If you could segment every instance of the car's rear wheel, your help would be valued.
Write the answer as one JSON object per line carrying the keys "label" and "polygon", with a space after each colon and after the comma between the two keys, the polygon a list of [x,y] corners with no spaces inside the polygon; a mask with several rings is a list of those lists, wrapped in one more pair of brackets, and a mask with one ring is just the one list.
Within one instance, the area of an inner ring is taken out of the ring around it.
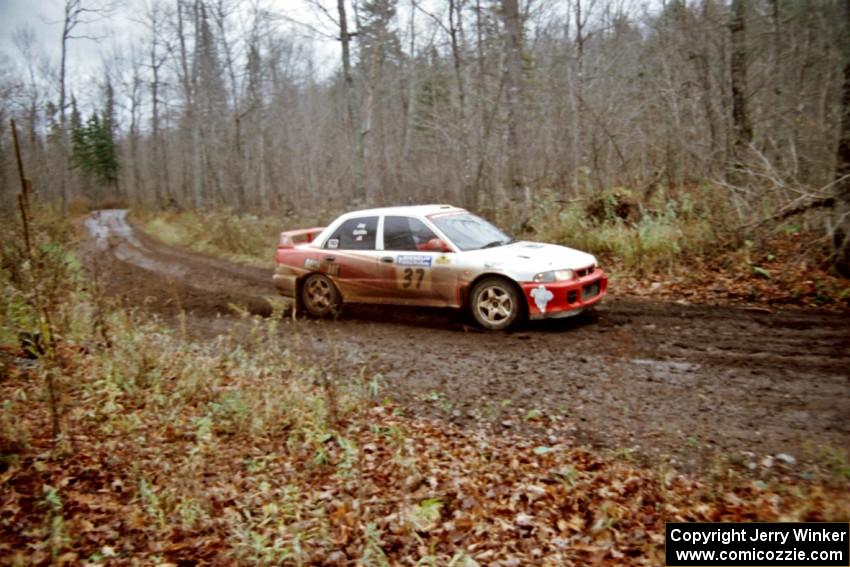
{"label": "car's rear wheel", "polygon": [[335,317],[339,314],[342,304],[342,300],[341,295],[332,281],[325,275],[316,273],[310,275],[305,279],[301,288],[301,296],[302,304],[309,315],[319,318],[330,317]]}
{"label": "car's rear wheel", "polygon": [[488,330],[499,331],[507,329],[517,321],[522,313],[522,305],[520,301],[520,295],[517,291],[515,286],[505,279],[498,277],[490,277],[482,280],[474,286],[471,294],[470,309],[473,317],[479,325]]}

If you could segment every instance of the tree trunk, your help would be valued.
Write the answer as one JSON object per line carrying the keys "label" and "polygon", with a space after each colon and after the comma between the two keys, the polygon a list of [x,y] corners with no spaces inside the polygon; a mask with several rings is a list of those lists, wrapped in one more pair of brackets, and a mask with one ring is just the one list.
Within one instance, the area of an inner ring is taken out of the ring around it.
{"label": "tree trunk", "polygon": [[[572,182],[574,195],[576,194],[581,186],[581,173],[583,165],[582,126],[580,107],[580,101],[582,97],[583,83],[584,51],[584,20],[582,14],[581,0],[575,0],[574,11],[573,15],[575,20],[575,55],[568,67],[568,80],[570,84],[570,106],[573,120],[571,132],[572,162]],[[566,20],[569,21],[569,14]]]}
{"label": "tree trunk", "polygon": [[[151,119],[153,148],[150,150],[153,155],[153,161],[159,166],[152,168],[153,186],[156,205],[162,207],[165,203],[163,185],[162,185],[164,176],[167,184],[167,162],[160,134],[159,111],[159,67],[157,61],[155,42],[151,49],[152,80],[151,85],[151,98],[152,114]],[[160,171],[162,171],[163,177],[160,177]]]}
{"label": "tree trunk", "polygon": [[67,172],[69,167],[67,135],[66,130],[66,72],[67,44],[73,25],[71,18],[71,4],[66,2],[61,48],[60,71],[60,95],[59,106],[60,128],[60,189],[61,209],[63,217],[67,218],[69,214],[69,204]]}
{"label": "tree trunk", "polygon": [[753,133],[747,109],[747,57],[746,34],[746,0],[732,0],[732,19],[730,25],[732,50],[730,64],[734,150],[734,168],[739,168],[744,164],[747,151],[752,141]]}
{"label": "tree trunk", "polygon": [[190,197],[195,208],[201,208],[203,204],[202,200],[203,188],[200,140],[201,135],[200,128],[200,121],[194,95],[196,91],[196,69],[189,70],[189,66],[183,15],[184,5],[182,1],[177,3],[177,16],[180,65],[186,110],[187,120],[189,124],[190,156],[191,169],[189,182],[191,189]]}
{"label": "tree trunk", "polygon": [[519,130],[521,120],[522,56],[522,27],[517,0],[502,0],[502,9],[505,28],[507,57],[506,57],[507,123],[507,171],[508,191],[512,198],[520,199],[523,194],[524,181],[521,166]]}
{"label": "tree trunk", "polygon": [[[376,137],[370,135],[373,127],[373,119],[375,115],[375,94],[380,82],[381,68],[381,46],[379,42],[378,45],[372,47],[368,74],[366,84],[365,106],[357,146],[359,153],[359,162],[362,167],[372,162],[372,140]],[[378,193],[380,186],[379,173],[370,168],[372,175],[364,177],[365,186],[363,196],[367,202],[372,202]]]}
{"label": "tree trunk", "polygon": [[409,23],[409,49],[408,66],[405,97],[403,105],[404,119],[402,150],[401,153],[402,161],[406,163],[411,151],[411,147],[414,133],[417,108],[417,98],[416,96],[418,84],[416,70],[416,24],[415,20],[416,10],[416,0],[411,0]]}
{"label": "tree trunk", "polygon": [[355,119],[355,98],[353,78],[351,68],[350,45],[351,35],[348,30],[348,25],[345,6],[345,0],[338,0],[337,5],[339,17],[340,40],[342,47],[343,80],[344,84],[344,93],[352,153],[354,173],[354,198],[364,200],[366,196],[366,189],[364,181],[364,150],[360,134],[358,130],[358,123]]}
{"label": "tree trunk", "polygon": [[[701,45],[699,49],[694,48],[691,55],[695,63],[701,91],[701,99],[706,122],[709,129],[709,142],[710,154],[707,161],[709,173],[713,174],[718,160],[718,156],[722,154],[720,143],[719,125],[721,121],[715,107],[712,84],[709,43],[703,32],[700,32]],[[708,0],[703,0],[700,26],[707,26],[709,21]]]}
{"label": "tree trunk", "polygon": [[835,251],[833,263],[837,271],[846,277],[850,277],[850,0],[844,0],[844,31],[841,37],[841,45],[844,65],[841,104],[841,122],[839,140],[837,152],[836,177],[838,181],[836,188],[837,194],[837,205],[838,223],[834,235]]}
{"label": "tree trunk", "polygon": [[459,36],[462,29],[462,13],[460,3],[456,0],[449,0],[449,32],[453,67],[458,97],[458,108],[457,121],[459,137],[459,159],[460,193],[457,197],[466,202],[468,198],[471,173],[469,159],[469,149],[466,104],[466,88],[463,73],[462,47],[459,41]]}
{"label": "tree trunk", "polygon": [[482,11],[481,0],[476,0],[475,10],[476,16],[476,89],[475,103],[477,108],[476,143],[476,167],[475,178],[471,190],[471,194],[467,200],[467,205],[477,209],[482,195],[484,171],[486,158],[486,148],[487,138],[484,133],[487,121],[487,116],[484,99],[485,91],[485,62],[483,41],[484,37],[483,32]]}
{"label": "tree trunk", "polygon": [[162,134],[160,122],[160,106],[161,67],[166,60],[166,55],[161,55],[159,51],[160,39],[163,23],[163,15],[161,5],[155,0],[150,6],[146,16],[150,31],[149,63],[151,72],[150,92],[151,96],[151,139],[152,145],[147,159],[154,165],[151,172],[151,180],[156,207],[164,207],[170,200],[170,193],[166,142]]}

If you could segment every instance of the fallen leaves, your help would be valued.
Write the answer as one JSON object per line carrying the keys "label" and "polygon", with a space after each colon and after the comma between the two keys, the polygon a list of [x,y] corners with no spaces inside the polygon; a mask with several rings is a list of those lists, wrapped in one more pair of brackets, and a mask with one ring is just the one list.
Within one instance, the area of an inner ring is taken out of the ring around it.
{"label": "fallen leaves", "polygon": [[[367,564],[502,565],[658,565],[662,560],[665,521],[834,520],[850,516],[850,494],[846,482],[833,487],[796,479],[758,482],[734,475],[710,481],[577,448],[565,437],[460,429],[444,422],[400,417],[389,406],[362,412],[355,406],[334,430],[314,430],[312,421],[270,431],[247,426],[219,433],[198,412],[211,406],[222,421],[232,417],[218,401],[163,395],[159,406],[123,395],[117,420],[125,429],[110,426],[98,412],[87,412],[83,400],[71,400],[75,452],[67,456],[53,455],[48,438],[37,434],[0,471],[0,551],[11,558],[17,552],[39,564],[224,564],[243,563],[345,565]],[[34,381],[8,379],[0,388],[28,391],[18,406],[32,422],[31,432],[49,432],[49,414]],[[259,374],[239,377],[239,388],[267,391],[269,378]],[[320,406],[322,391],[303,390],[302,394]],[[773,457],[773,468],[794,458],[784,454]]]}
{"label": "fallen leaves", "polygon": [[[666,274],[659,273],[646,275],[624,274],[611,282],[609,289],[613,294],[628,295],[686,303],[731,304],[743,304],[764,310],[764,305],[791,306],[812,306],[840,309],[850,308],[850,281],[830,273],[828,260],[830,249],[819,234],[774,234],[756,248],[748,246],[736,251],[717,250],[717,254],[685,259]],[[616,269],[616,260],[611,261]]]}

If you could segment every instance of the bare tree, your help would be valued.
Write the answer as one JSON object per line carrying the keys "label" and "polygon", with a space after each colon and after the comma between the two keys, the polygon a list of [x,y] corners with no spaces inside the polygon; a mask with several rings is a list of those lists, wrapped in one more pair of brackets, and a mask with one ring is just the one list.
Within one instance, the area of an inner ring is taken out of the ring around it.
{"label": "bare tree", "polygon": [[37,50],[35,34],[31,27],[18,27],[13,34],[13,42],[24,64],[26,72],[26,77],[24,90],[27,101],[27,136],[30,147],[35,148],[38,142],[37,132],[40,108],[42,102],[42,98],[37,79],[37,69],[39,56]]}
{"label": "bare tree", "polygon": [[152,0],[145,5],[141,20],[146,32],[146,51],[147,67],[150,73],[149,80],[151,118],[150,116],[151,139],[150,161],[158,166],[149,169],[155,202],[162,206],[172,199],[169,181],[169,166],[167,158],[167,140],[162,134],[161,114],[162,92],[162,79],[163,67],[168,59],[168,53],[171,48],[165,36],[166,30],[166,22],[170,14],[166,10],[160,0]]}
{"label": "bare tree", "polygon": [[742,167],[746,153],[753,138],[753,132],[747,107],[748,88],[747,71],[748,54],[747,45],[747,17],[746,13],[747,0],[733,0],[731,7],[731,21],[729,26],[731,34],[731,52],[730,67],[734,148],[734,157],[736,161],[736,167]]}
{"label": "bare tree", "polygon": [[[621,186],[649,204],[663,187],[668,196],[737,170],[742,176],[729,186],[742,215],[770,206],[779,210],[805,193],[837,200],[846,166],[847,129],[841,97],[845,60],[838,3],[723,0],[670,1],[644,8],[630,0],[405,0],[306,0],[332,32],[290,18],[268,0],[147,0],[136,15],[144,41],[110,60],[109,71],[96,82],[115,86],[117,129],[123,161],[119,184],[128,200],[170,204],[172,198],[199,207],[223,205],[266,211],[355,199],[373,204],[441,200],[504,211],[504,196],[515,204],[541,192],[562,193],[558,198],[583,198],[588,193]],[[67,69],[68,46],[107,5],[88,0],[62,0],[68,10],[62,39],[66,49],[52,76],[25,33],[17,38],[20,68],[0,61],[0,114],[26,126],[25,146],[39,147],[48,165],[33,174],[65,178],[64,197],[104,190],[67,174],[68,109],[72,90],[82,112],[105,108],[106,92],[76,82]],[[318,36],[340,42],[342,56],[333,67],[321,62],[310,41]],[[48,80],[55,81],[59,104],[48,101]],[[0,154],[0,177],[9,171],[9,160]],[[527,215],[526,207],[512,207],[511,217]]]}
{"label": "bare tree", "polygon": [[507,173],[508,187],[512,196],[516,199],[520,196],[525,184],[521,165],[521,159],[519,131],[522,118],[522,67],[523,25],[519,11],[518,0],[502,0],[501,7],[505,30],[505,45],[506,51],[505,78],[507,105]]}
{"label": "bare tree", "polygon": [[[59,110],[61,133],[60,149],[62,154],[63,162],[67,162],[68,150],[67,151],[66,90],[67,57],[68,43],[74,39],[95,39],[97,37],[75,32],[80,28],[97,21],[101,20],[109,15],[113,8],[112,4],[98,0],[65,0],[61,42],[60,71],[59,83],[60,87],[59,100]],[[67,216],[69,200],[67,175],[63,174],[60,181],[61,204],[63,215]]]}
{"label": "bare tree", "polygon": [[360,132],[358,132],[358,121],[356,121],[354,83],[351,65],[351,39],[357,34],[349,31],[345,0],[337,0],[339,39],[341,43],[342,69],[342,75],[344,87],[344,93],[354,171],[354,198],[365,199],[366,193],[364,174],[364,149]]}
{"label": "bare tree", "polygon": [[835,232],[835,249],[834,264],[837,270],[845,276],[850,277],[850,0],[843,0],[843,33],[840,40],[843,62],[843,74],[840,109],[841,116],[836,165],[836,185],[838,200],[838,226]]}

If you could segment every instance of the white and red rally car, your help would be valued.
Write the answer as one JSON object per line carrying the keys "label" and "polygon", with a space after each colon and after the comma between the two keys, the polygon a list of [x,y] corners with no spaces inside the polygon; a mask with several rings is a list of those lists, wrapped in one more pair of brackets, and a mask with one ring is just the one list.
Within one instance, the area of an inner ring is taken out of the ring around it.
{"label": "white and red rally car", "polygon": [[344,303],[392,304],[467,308],[482,327],[492,330],[503,330],[525,317],[536,319],[576,315],[599,301],[606,294],[607,278],[592,255],[563,246],[524,241],[515,241],[490,223],[462,209],[446,205],[425,205],[382,208],[352,212],[342,215],[327,227],[287,231],[281,234],[276,254],[275,285],[282,295],[292,298],[298,307],[317,317],[335,315]]}

